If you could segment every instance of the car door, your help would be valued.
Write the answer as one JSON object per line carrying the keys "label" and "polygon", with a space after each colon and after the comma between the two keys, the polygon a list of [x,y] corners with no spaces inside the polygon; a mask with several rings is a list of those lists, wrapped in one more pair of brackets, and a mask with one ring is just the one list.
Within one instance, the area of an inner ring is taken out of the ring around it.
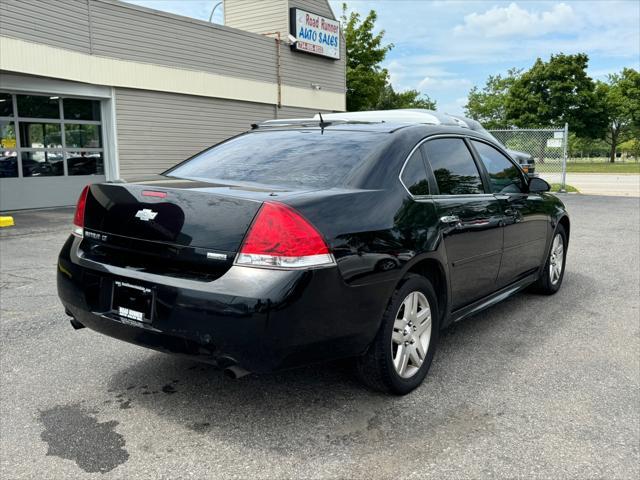
{"label": "car door", "polygon": [[440,229],[445,246],[449,270],[449,278],[452,295],[451,302],[452,310],[458,309],[495,291],[501,256],[503,236],[501,225],[502,213],[498,200],[489,192],[467,142],[464,138],[447,136],[429,139],[421,146],[437,190],[433,196],[440,222]]}
{"label": "car door", "polygon": [[470,142],[479,159],[481,166],[485,169],[492,193],[499,202],[504,216],[504,237],[503,256],[498,279],[498,287],[507,285],[535,271],[540,266],[544,253],[549,225],[549,216],[545,209],[543,199],[540,194],[528,194],[528,183],[523,173],[509,157],[487,142],[474,139]]}

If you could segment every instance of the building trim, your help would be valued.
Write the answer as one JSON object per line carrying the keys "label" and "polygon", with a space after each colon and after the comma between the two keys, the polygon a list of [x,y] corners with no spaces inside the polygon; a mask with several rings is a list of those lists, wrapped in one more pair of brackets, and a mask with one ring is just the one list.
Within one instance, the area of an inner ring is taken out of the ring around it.
{"label": "building trim", "polygon": [[[45,93],[74,96],[89,97],[99,99],[106,99],[111,98],[112,94],[111,88],[107,86],[97,85],[92,85],[84,83],[75,83],[67,81],[50,78],[29,77],[22,75],[16,75],[2,71],[0,75],[0,89],[30,93]],[[0,65],[3,65],[2,58],[4,55],[0,55]]]}
{"label": "building trim", "polygon": [[[182,69],[88,54],[17,39],[0,35],[0,70],[15,72],[99,85],[167,92],[269,104],[277,104],[277,84],[193,70]],[[282,90],[282,105],[323,110],[345,111],[345,95],[341,93],[295,87],[284,84]]]}
{"label": "building trim", "polygon": [[105,163],[105,173],[107,181],[114,181],[120,179],[117,131],[116,98],[115,88],[111,87],[110,90],[111,95],[109,99],[102,103],[102,108],[104,131],[104,147],[110,161]]}

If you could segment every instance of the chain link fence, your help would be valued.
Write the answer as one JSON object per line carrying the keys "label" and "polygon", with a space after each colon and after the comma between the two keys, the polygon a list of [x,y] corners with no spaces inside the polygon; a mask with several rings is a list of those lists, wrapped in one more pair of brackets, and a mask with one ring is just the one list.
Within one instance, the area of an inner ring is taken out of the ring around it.
{"label": "chain link fence", "polygon": [[535,174],[543,178],[549,182],[559,184],[561,192],[565,189],[566,181],[567,150],[568,144],[568,124],[564,128],[530,129],[489,130],[491,134],[503,144],[507,149],[526,153],[532,156],[535,163]]}

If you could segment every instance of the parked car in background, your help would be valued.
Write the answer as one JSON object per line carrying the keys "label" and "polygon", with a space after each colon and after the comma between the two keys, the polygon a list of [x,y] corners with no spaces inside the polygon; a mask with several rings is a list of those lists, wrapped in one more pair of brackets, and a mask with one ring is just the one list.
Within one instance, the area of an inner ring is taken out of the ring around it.
{"label": "parked car in background", "polygon": [[92,175],[97,174],[103,171],[102,157],[101,153],[85,152],[80,152],[80,153],[67,158],[67,166],[69,175]]}
{"label": "parked car in background", "polygon": [[441,330],[530,286],[545,294],[554,294],[562,284],[570,230],[569,218],[562,202],[548,192],[549,186],[543,179],[527,177],[500,144],[485,134],[457,125],[329,120],[269,121],[206,150],[161,174],[128,183],[89,185],[82,191],[75,214],[73,232],[62,248],[57,267],[58,294],[75,328],[87,327],[116,338],[162,351],[186,355],[215,364],[236,378],[250,372],[262,373],[330,359],[353,358],[362,381],[373,388],[404,395],[421,384],[432,362]]}
{"label": "parked car in background", "polygon": [[480,122],[470,118],[458,116],[454,116],[462,121],[472,130],[483,133],[492,137],[496,142],[500,143],[509,155],[518,162],[525,173],[530,176],[535,176],[535,158],[530,154],[525,152],[509,149],[505,146],[492,134],[483,127]]}
{"label": "parked car in background", "polygon": [[2,152],[6,154],[0,156],[0,178],[18,177],[18,169],[17,154],[14,152]]}

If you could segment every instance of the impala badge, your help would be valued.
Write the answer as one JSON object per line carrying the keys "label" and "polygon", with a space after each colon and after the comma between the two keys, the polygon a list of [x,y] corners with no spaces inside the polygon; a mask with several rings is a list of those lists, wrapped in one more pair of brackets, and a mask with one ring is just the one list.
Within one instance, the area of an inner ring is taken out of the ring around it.
{"label": "impala badge", "polygon": [[140,209],[135,215],[135,217],[140,219],[142,221],[147,221],[155,219],[158,213],[152,210],[148,209]]}

